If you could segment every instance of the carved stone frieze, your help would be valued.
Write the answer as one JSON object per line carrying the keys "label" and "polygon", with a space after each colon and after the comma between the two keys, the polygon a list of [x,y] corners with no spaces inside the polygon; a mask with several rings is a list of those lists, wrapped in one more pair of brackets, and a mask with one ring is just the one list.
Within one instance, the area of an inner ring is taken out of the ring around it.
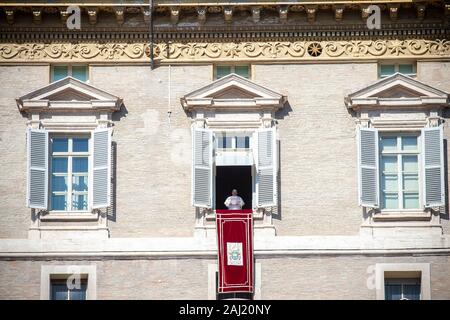
{"label": "carved stone frieze", "polygon": [[[414,58],[435,58],[450,57],[450,41],[445,39],[437,40],[411,39],[409,40],[374,40],[324,41],[309,42],[311,41],[259,42],[177,42],[155,43],[154,47],[154,58],[161,63],[169,62],[174,63],[178,62],[252,60],[298,60],[371,59]],[[130,62],[149,61],[149,43],[141,42],[130,43],[25,43],[21,44],[9,43],[0,43],[0,62],[39,62],[74,61],[97,62],[120,61]],[[320,49],[320,53],[309,50],[313,44]]]}

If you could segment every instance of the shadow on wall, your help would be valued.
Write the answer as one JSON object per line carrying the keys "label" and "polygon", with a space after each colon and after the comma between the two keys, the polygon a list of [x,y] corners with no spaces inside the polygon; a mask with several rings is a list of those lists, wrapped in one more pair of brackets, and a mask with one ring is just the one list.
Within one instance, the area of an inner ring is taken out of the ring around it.
{"label": "shadow on wall", "polygon": [[107,209],[106,213],[107,215],[107,219],[111,221],[116,222],[116,202],[117,180],[116,176],[117,162],[117,143],[116,141],[112,141],[111,150],[111,206]]}
{"label": "shadow on wall", "polygon": [[[116,214],[117,194],[117,142],[112,140],[111,151],[111,206],[106,210],[107,219],[111,221],[116,222],[117,216]],[[119,121],[124,117],[126,117],[128,113],[126,106],[122,103],[120,110],[112,114],[112,119],[114,122]]]}
{"label": "shadow on wall", "polygon": [[289,116],[290,112],[294,111],[293,110],[289,102],[290,101],[286,101],[282,108],[276,111],[275,114],[275,119],[277,120],[281,120],[288,116]]}
{"label": "shadow on wall", "polygon": [[445,192],[445,204],[443,213],[441,210],[441,218],[444,219],[449,220],[449,198],[448,191],[449,193],[448,180],[448,155],[447,150],[448,140],[444,139],[443,143],[444,157],[444,177],[445,177],[444,181],[445,187],[444,186]]}

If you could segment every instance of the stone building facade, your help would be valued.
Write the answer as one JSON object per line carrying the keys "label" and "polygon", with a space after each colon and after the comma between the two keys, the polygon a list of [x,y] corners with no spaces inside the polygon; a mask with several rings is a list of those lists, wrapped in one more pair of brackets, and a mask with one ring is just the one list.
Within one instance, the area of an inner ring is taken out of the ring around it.
{"label": "stone building facade", "polygon": [[[254,213],[255,289],[252,299],[450,299],[450,228],[448,202],[450,55],[449,26],[450,6],[443,1],[377,1],[382,26],[370,30],[369,23],[378,9],[353,1],[231,2],[215,3],[183,1],[146,3],[105,1],[74,2],[71,12],[59,1],[1,2],[0,21],[0,175],[0,299],[49,299],[53,297],[100,299],[216,299],[217,249],[215,234],[215,209],[221,206],[232,185],[237,187]],[[58,283],[76,274],[81,276],[81,292],[58,292]],[[69,23],[79,15],[81,29],[69,29]]]}

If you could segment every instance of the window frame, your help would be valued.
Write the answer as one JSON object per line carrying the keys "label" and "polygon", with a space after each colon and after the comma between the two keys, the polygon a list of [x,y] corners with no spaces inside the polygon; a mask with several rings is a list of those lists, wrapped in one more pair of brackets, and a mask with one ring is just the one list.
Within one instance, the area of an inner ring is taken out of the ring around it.
{"label": "window frame", "polygon": [[[73,76],[73,67],[86,67],[86,81],[82,82],[89,83],[90,75],[90,65],[88,64],[75,63],[73,64],[51,64],[50,67],[50,81],[51,83],[60,80],[55,80],[54,77],[54,67],[67,67],[67,76]],[[83,81],[78,79],[76,80]]]}
{"label": "window frame", "polygon": [[[430,272],[431,268],[430,263],[377,263],[375,266],[375,280],[376,300],[385,300],[385,279],[390,277],[386,277],[386,273],[392,272],[398,275],[396,278],[402,278],[401,274],[408,274],[412,272],[420,273],[420,284],[421,288],[420,299],[423,300],[431,300],[431,277]],[[408,276],[403,277],[407,278]]]}
{"label": "window frame", "polygon": [[51,281],[53,280],[66,279],[71,276],[75,274],[79,275],[82,280],[85,279],[86,281],[86,300],[97,300],[97,288],[96,265],[90,264],[92,265],[42,265],[41,268],[40,297],[41,300],[51,300]]}
{"label": "window frame", "polygon": [[230,67],[230,74],[237,73],[235,72],[236,68],[237,67],[247,67],[248,69],[248,77],[247,79],[251,80],[252,78],[252,68],[251,64],[237,64],[225,63],[223,64],[214,64],[213,67],[213,81],[220,79],[224,77],[218,78],[217,77],[217,68],[220,67]]}
{"label": "window frame", "polygon": [[[92,214],[91,201],[92,185],[91,181],[92,177],[92,136],[89,132],[71,133],[54,133],[50,132],[49,135],[49,168],[48,168],[50,179],[48,180],[49,184],[48,201],[48,212],[53,215],[79,215],[84,216]],[[72,210],[72,203],[72,161],[73,157],[88,157],[88,177],[87,206],[87,210]],[[67,202],[70,206],[70,210],[52,210],[52,197],[53,193],[52,184],[52,162],[53,156],[60,157],[66,156],[68,158],[67,181]],[[54,156],[52,148],[52,140],[54,137],[59,138],[68,138],[68,152],[57,152]],[[79,152],[73,153],[73,138],[88,138],[88,152]]]}
{"label": "window frame", "polygon": [[[382,213],[403,212],[412,212],[423,211],[423,175],[422,160],[421,162],[423,151],[421,131],[390,131],[386,132],[379,130],[379,141],[378,160],[380,164],[379,169],[379,180],[380,210]],[[382,148],[381,139],[384,137],[397,137],[397,150],[394,152],[388,152],[383,154],[388,154],[397,155],[397,184],[398,204],[399,204],[398,208],[390,209],[383,208],[384,204],[384,199],[382,185],[382,177],[383,171],[381,167],[383,153]],[[418,175],[418,194],[419,200],[418,208],[405,209],[403,203],[403,180],[402,159],[404,155],[417,155]],[[401,139],[398,138],[406,136],[417,136],[417,151],[411,152],[401,150]]]}
{"label": "window frame", "polygon": [[388,75],[382,76],[381,73],[381,66],[386,65],[393,65],[394,67],[394,74],[398,72],[399,73],[400,65],[412,65],[413,71],[413,73],[409,74],[407,74],[401,73],[407,76],[415,78],[416,76],[417,78],[417,62],[415,61],[393,62],[386,61],[388,62],[382,62],[378,63],[377,70],[378,68],[378,79],[383,79],[392,75]]}

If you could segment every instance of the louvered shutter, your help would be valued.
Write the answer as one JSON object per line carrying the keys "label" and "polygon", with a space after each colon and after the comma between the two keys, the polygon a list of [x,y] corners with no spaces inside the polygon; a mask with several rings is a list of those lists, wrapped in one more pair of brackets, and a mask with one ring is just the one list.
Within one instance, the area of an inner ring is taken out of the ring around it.
{"label": "louvered shutter", "polygon": [[358,147],[359,177],[359,204],[364,207],[379,208],[379,181],[378,146],[378,132],[376,129],[368,128],[360,128],[359,131]]}
{"label": "louvered shutter", "polygon": [[425,207],[434,207],[443,206],[445,201],[444,180],[443,135],[442,126],[437,127],[427,128],[422,129],[423,145],[423,153],[422,157],[424,172],[424,183],[423,187],[424,191],[424,203]]}
{"label": "louvered shutter", "polygon": [[111,130],[107,128],[100,129],[93,130],[93,161],[92,196],[92,209],[103,208],[110,206],[110,188],[111,180],[110,182],[111,170]]}
{"label": "louvered shutter", "polygon": [[197,207],[201,207],[212,208],[212,203],[213,178],[212,176],[213,154],[213,136],[211,130],[200,128],[193,128],[192,136],[193,138],[193,167],[192,200],[193,205]]}
{"label": "louvered shutter", "polygon": [[256,131],[255,136],[256,140],[254,144],[258,150],[254,150],[256,169],[256,202],[258,207],[271,207],[276,206],[277,201],[277,181],[276,177],[277,163],[276,136],[275,128],[264,128]]}
{"label": "louvered shutter", "polygon": [[27,165],[28,169],[27,176],[27,206],[30,208],[46,210],[48,205],[48,156],[49,158],[48,149],[48,132],[44,130],[34,129],[27,129]]}

